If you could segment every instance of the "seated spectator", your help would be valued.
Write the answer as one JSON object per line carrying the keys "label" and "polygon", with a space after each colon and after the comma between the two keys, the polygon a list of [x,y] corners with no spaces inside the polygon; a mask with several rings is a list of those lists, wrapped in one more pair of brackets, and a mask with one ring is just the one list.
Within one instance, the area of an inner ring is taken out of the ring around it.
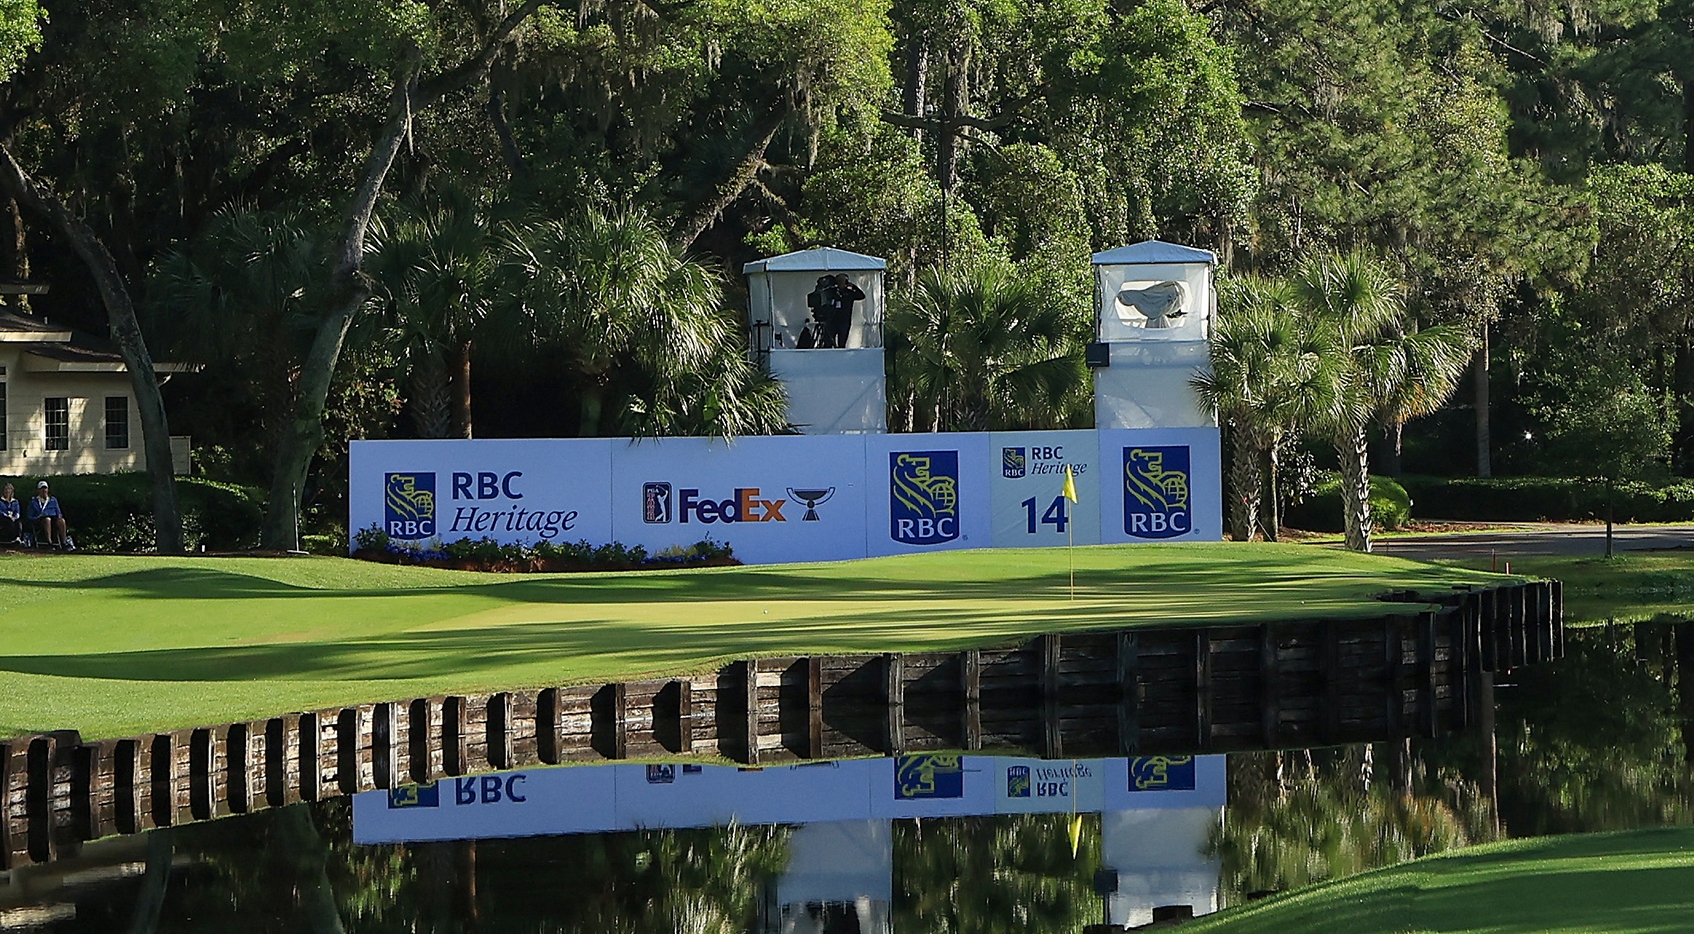
{"label": "seated spectator", "polygon": [[67,525],[59,501],[50,492],[49,483],[43,480],[38,483],[36,495],[29,504],[28,517],[31,527],[37,534],[36,544],[67,550],[75,550],[67,532]]}
{"label": "seated spectator", "polygon": [[13,484],[5,483],[0,489],[0,546],[18,544],[23,532],[21,504],[16,498]]}

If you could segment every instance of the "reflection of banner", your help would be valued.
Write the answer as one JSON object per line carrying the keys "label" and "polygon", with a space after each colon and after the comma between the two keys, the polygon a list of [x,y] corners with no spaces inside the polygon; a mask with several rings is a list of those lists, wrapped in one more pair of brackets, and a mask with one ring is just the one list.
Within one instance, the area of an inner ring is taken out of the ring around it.
{"label": "reflection of banner", "polygon": [[964,771],[961,756],[956,754],[917,754],[898,757],[894,775],[895,798],[902,800],[945,798],[959,798],[963,796]]}
{"label": "reflection of banner", "polygon": [[1195,756],[1147,756],[1129,758],[1128,791],[1194,790],[1195,786]]}
{"label": "reflection of banner", "polygon": [[439,808],[439,787],[435,781],[422,785],[401,785],[388,790],[388,808],[393,809],[417,807]]}

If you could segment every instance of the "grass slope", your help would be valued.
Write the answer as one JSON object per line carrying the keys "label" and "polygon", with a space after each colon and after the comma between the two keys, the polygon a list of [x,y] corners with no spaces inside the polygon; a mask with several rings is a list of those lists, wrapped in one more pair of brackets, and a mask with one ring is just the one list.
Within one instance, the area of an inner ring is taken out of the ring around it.
{"label": "grass slope", "polygon": [[1575,624],[1606,621],[1631,622],[1668,618],[1694,619],[1694,548],[1673,550],[1620,552],[1611,559],[1600,556],[1568,557],[1526,557],[1513,560],[1514,569],[1531,575],[1563,581],[1567,622]]}
{"label": "grass slope", "polygon": [[1687,931],[1694,926],[1694,828],[1676,828],[1518,840],[1460,850],[1345,879],[1223,912],[1182,926],[1183,934],[1292,934],[1310,932],[1457,934],[1461,932],[1528,934],[1543,932],[1588,932],[1592,934],[1640,934]]}
{"label": "grass slope", "polygon": [[269,559],[66,556],[14,557],[0,562],[0,735],[71,727],[95,738],[272,715],[278,712],[430,694],[616,679],[703,670],[724,659],[763,654],[937,650],[1008,642],[1034,633],[1152,623],[1225,623],[1294,617],[1378,615],[1383,608],[1372,596],[1393,589],[1444,590],[1453,584],[1498,580],[1489,574],[1293,545],[1174,544],[1076,549],[1076,600],[1069,600],[1064,550],[952,552],[831,564],[642,573],[504,576],[379,565],[334,558]]}

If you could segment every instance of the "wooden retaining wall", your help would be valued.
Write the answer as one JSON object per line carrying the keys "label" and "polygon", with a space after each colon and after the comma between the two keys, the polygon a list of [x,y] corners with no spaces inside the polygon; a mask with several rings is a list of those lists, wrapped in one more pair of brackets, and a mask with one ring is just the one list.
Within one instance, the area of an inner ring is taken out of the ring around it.
{"label": "wooden retaining wall", "polygon": [[0,869],[74,854],[82,841],[379,788],[526,766],[646,757],[709,756],[751,765],[928,750],[1006,750],[1054,758],[1300,748],[1460,731],[1475,721],[1476,676],[1563,656],[1562,593],[1557,581],[1454,594],[1439,610],[1367,620],[1291,621],[1241,626],[1152,628],[1044,635],[1016,647],[931,653],[763,658],[733,662],[713,674],[657,680],[414,699],[323,710],[127,738],[85,742],[73,731],[0,740]]}

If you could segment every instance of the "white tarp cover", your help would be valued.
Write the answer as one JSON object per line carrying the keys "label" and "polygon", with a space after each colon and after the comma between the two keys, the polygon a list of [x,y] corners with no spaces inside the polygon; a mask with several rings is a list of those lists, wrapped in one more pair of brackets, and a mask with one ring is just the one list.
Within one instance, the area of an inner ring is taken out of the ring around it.
{"label": "white tarp cover", "polygon": [[[542,541],[640,544],[652,551],[709,539],[731,544],[738,559],[751,564],[844,559],[951,549],[1174,540],[1221,541],[1222,517],[1219,434],[1216,428],[1146,430],[745,437],[732,442],[701,438],[387,441],[353,441],[350,459],[350,519],[353,529],[382,528],[399,544],[424,548],[463,538],[530,543]],[[1066,462],[1076,471],[1080,503],[1055,510]],[[1035,533],[1028,530],[1033,498]]]}
{"label": "white tarp cover", "polygon": [[885,431],[886,404],[883,353],[880,347],[840,350],[770,350],[769,365],[771,373],[783,382],[788,398],[788,420],[804,434],[812,435],[878,433]]}

